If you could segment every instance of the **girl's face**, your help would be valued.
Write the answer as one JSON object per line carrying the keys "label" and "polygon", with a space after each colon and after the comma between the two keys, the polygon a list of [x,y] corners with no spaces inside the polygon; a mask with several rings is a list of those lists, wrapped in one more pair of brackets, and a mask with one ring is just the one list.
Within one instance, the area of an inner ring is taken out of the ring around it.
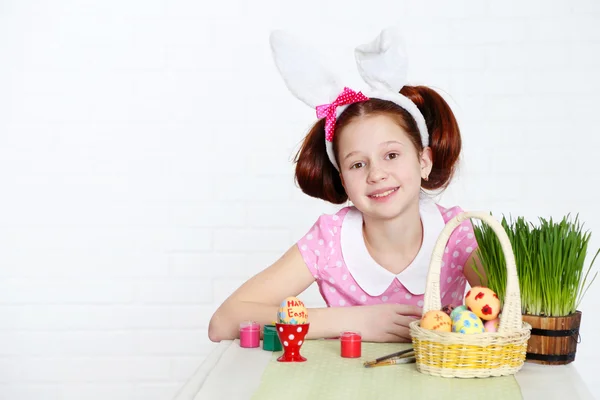
{"label": "girl's face", "polygon": [[417,204],[421,187],[421,179],[429,175],[432,163],[431,150],[427,147],[420,155],[405,131],[391,118],[385,115],[374,115],[366,117],[357,118],[341,130],[337,145],[341,179],[350,200],[363,214],[380,219],[388,219],[396,217],[409,207]]}

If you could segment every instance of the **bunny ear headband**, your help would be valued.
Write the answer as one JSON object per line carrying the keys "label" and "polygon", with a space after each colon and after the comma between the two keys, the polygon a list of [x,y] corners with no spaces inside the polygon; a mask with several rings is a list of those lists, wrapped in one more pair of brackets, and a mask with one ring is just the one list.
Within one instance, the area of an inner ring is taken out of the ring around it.
{"label": "bunny ear headband", "polygon": [[407,66],[408,62],[399,33],[392,28],[386,28],[373,41],[359,46],[355,50],[355,58],[360,75],[369,86],[365,93],[357,92],[340,84],[336,76],[319,63],[318,55],[283,31],[273,31],[270,37],[271,48],[276,65],[288,88],[298,99],[316,110],[317,118],[326,118],[325,131],[325,141],[328,158],[339,172],[332,145],[336,120],[345,109],[351,104],[375,98],[393,102],[411,114],[417,123],[423,147],[429,146],[429,137],[425,120],[418,108],[410,99],[399,93],[400,89],[406,84]]}

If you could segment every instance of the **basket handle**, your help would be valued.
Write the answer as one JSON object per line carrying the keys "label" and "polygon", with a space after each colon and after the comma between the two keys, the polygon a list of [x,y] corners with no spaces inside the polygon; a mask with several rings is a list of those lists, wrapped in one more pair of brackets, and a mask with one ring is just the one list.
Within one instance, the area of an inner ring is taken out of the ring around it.
{"label": "basket handle", "polygon": [[506,261],[507,273],[506,292],[498,332],[500,333],[522,329],[521,301],[519,285],[515,259],[510,241],[503,227],[494,217],[484,212],[462,212],[450,220],[445,226],[438,238],[432,254],[425,290],[423,312],[441,309],[440,288],[440,277],[441,265],[445,247],[454,229],[467,219],[478,219],[489,225],[498,237]]}

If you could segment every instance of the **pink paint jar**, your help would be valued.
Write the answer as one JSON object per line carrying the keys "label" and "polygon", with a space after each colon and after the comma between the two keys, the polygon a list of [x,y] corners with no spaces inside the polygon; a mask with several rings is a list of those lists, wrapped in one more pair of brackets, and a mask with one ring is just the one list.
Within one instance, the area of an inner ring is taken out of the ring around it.
{"label": "pink paint jar", "polygon": [[341,347],[341,357],[346,358],[357,358],[361,357],[361,350],[362,338],[360,332],[347,331],[341,333],[340,339]]}
{"label": "pink paint jar", "polygon": [[241,323],[240,324],[240,329],[239,333],[240,339],[240,347],[247,348],[255,348],[260,346],[260,325],[253,321],[246,321]]}

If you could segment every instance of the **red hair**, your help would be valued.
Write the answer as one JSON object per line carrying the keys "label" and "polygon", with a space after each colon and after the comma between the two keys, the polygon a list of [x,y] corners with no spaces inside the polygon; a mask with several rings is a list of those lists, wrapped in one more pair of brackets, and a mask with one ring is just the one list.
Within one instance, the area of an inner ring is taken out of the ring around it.
{"label": "red hair", "polygon": [[[424,117],[429,134],[429,144],[432,151],[433,165],[428,181],[422,180],[422,187],[429,190],[445,189],[451,181],[462,146],[459,128],[453,112],[445,100],[435,91],[425,86],[404,86],[400,92],[414,102]],[[310,196],[322,199],[335,204],[342,204],[348,199],[338,172],[328,158],[325,146],[325,120],[321,119],[311,128],[295,158],[296,166],[296,181],[304,193]],[[371,115],[386,115],[392,118],[407,134],[420,155],[423,150],[420,134],[414,119],[408,112],[393,102],[377,99],[371,99],[367,101],[351,104],[337,119],[335,129],[339,132],[355,118]],[[337,160],[337,139],[338,135],[334,135],[333,146]]]}

